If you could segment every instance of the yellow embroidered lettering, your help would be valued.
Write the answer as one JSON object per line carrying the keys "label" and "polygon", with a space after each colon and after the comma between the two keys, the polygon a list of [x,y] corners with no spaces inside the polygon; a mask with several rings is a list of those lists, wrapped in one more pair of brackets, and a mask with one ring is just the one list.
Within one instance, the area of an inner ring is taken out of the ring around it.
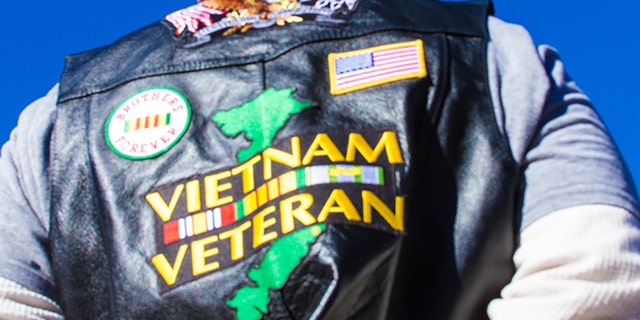
{"label": "yellow embroidered lettering", "polygon": [[218,241],[218,237],[214,235],[199,240],[193,241],[191,245],[192,249],[192,267],[193,275],[196,276],[209,272],[213,271],[220,268],[220,263],[216,261],[207,262],[207,258],[209,258],[218,254],[219,250],[216,246],[209,249],[205,249],[207,245],[214,243]]}
{"label": "yellow embroidered lettering", "polygon": [[201,210],[201,198],[200,185],[200,181],[194,180],[186,183],[186,196],[187,212],[191,213],[196,212]]}
{"label": "yellow embroidered lettering", "polygon": [[326,221],[330,213],[341,213],[350,221],[361,221],[361,218],[355,207],[344,190],[338,189],[333,190],[319,214],[318,218],[318,222],[322,222]]}
{"label": "yellow embroidered lettering", "polygon": [[205,194],[205,204],[207,208],[211,208],[218,207],[230,203],[234,201],[232,196],[227,196],[220,198],[220,192],[226,191],[232,189],[232,184],[229,182],[224,183],[220,183],[220,180],[228,178],[232,175],[230,171],[224,171],[219,173],[210,175],[204,178]]}
{"label": "yellow embroidered lettering", "polygon": [[382,135],[374,150],[370,146],[361,134],[357,133],[351,133],[349,136],[349,141],[346,156],[346,160],[350,162],[354,162],[356,157],[356,150],[364,157],[367,162],[372,163],[376,162],[385,149],[390,164],[398,164],[403,163],[403,159],[395,133],[390,131],[385,131]]}
{"label": "yellow embroidered lettering", "polygon": [[343,155],[328,135],[324,133],[319,133],[315,138],[304,157],[302,161],[304,165],[310,164],[314,157],[319,156],[326,156],[333,162],[338,162],[346,160]]}
{"label": "yellow embroidered lettering", "polygon": [[173,266],[170,264],[164,254],[159,254],[153,257],[152,260],[153,265],[155,266],[159,273],[168,285],[171,285],[175,283],[180,269],[181,267],[188,249],[188,245],[185,244],[180,246]]}
{"label": "yellow embroidered lettering", "polygon": [[316,218],[308,211],[313,204],[313,196],[309,194],[298,194],[283,200],[280,203],[281,223],[282,233],[287,234],[295,230],[295,226],[294,219],[299,221],[306,226],[308,226],[316,223]]}
{"label": "yellow embroidered lettering", "polygon": [[378,197],[372,191],[362,190],[363,210],[364,223],[372,223],[372,209],[375,209],[387,222],[393,229],[400,231],[404,231],[404,198],[400,196],[396,196],[395,207],[395,213]]}
{"label": "yellow embroidered lettering", "polygon": [[271,217],[266,219],[267,216],[276,211],[275,206],[269,206],[264,209],[256,214],[253,218],[253,248],[256,248],[265,243],[275,239],[279,236],[276,232],[271,232],[265,233],[265,229],[276,224],[276,218]]}
{"label": "yellow embroidered lettering", "polygon": [[266,149],[263,153],[264,178],[266,180],[271,179],[273,174],[272,169],[272,162],[277,162],[285,165],[289,167],[295,168],[301,165],[301,160],[300,137],[291,137],[291,154],[287,153],[283,151],[271,148]]}
{"label": "yellow embroidered lettering", "polygon": [[160,218],[164,222],[168,222],[171,218],[182,193],[184,189],[184,184],[178,184],[175,188],[169,204],[165,202],[162,196],[159,192],[156,192],[146,195],[145,198],[149,204]]}
{"label": "yellow embroidered lettering", "polygon": [[219,235],[220,240],[230,239],[230,254],[232,260],[236,260],[241,259],[244,255],[244,237],[243,233],[251,227],[251,221],[247,221],[234,229],[224,232]]}
{"label": "yellow embroidered lettering", "polygon": [[244,194],[248,193],[255,188],[254,165],[261,161],[261,156],[257,155],[244,163],[237,167],[232,169],[231,174],[236,175],[242,173],[243,188]]}

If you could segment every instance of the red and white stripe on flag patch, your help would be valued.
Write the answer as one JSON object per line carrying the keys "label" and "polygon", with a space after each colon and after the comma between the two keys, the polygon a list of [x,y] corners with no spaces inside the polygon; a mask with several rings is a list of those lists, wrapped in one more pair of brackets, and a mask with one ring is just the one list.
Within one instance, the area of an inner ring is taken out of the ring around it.
{"label": "red and white stripe on flag patch", "polygon": [[340,53],[332,53],[328,56],[330,72],[330,79],[331,93],[336,95],[371,87],[400,80],[414,78],[424,78],[427,74],[422,40],[416,40],[407,42],[397,43]]}

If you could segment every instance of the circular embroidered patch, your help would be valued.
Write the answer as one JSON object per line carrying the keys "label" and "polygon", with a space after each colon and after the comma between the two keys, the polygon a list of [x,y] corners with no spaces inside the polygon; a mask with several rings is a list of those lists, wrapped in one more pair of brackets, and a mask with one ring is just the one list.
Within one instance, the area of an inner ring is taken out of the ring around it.
{"label": "circular embroidered patch", "polygon": [[106,141],[111,150],[121,157],[133,160],[140,160],[153,158],[169,150],[179,141],[186,131],[189,125],[191,117],[191,107],[187,99],[175,89],[167,87],[152,87],[134,93],[118,106],[110,115],[105,126],[105,135]]}

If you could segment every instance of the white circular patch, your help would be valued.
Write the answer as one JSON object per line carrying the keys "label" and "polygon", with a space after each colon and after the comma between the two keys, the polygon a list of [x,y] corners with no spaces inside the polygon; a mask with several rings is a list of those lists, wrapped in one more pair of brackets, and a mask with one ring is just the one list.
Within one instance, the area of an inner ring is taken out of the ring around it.
{"label": "white circular patch", "polygon": [[179,141],[186,131],[189,125],[191,116],[191,107],[187,99],[177,90],[167,87],[152,87],[135,93],[119,105],[110,115],[105,126],[105,135],[107,144],[115,153],[124,158],[138,160],[153,158],[167,151]]}

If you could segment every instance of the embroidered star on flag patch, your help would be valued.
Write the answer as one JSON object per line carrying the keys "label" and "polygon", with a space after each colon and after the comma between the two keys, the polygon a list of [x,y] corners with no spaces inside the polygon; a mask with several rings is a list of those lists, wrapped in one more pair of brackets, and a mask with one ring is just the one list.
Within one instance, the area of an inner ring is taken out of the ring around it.
{"label": "embroidered star on flag patch", "polygon": [[367,88],[404,79],[417,78],[424,78],[427,73],[424,55],[423,44],[421,40],[397,43],[340,53],[332,53],[328,56],[330,72],[330,85],[332,94],[337,95]]}

